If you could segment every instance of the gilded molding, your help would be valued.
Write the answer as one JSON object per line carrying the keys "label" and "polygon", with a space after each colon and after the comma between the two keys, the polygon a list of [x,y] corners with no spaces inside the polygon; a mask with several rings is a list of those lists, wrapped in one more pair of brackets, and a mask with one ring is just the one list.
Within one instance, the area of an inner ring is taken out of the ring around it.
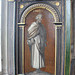
{"label": "gilded molding", "polygon": [[24,27],[23,25],[22,32],[22,74],[24,74]]}
{"label": "gilded molding", "polygon": [[41,3],[40,4],[36,4],[32,5],[26,9],[22,15],[20,22],[23,23],[25,23],[25,20],[28,14],[35,9],[40,8],[48,10],[53,16],[55,20],[55,22],[59,22],[59,18],[57,13],[54,8],[53,8],[49,5]]}
{"label": "gilded molding", "polygon": [[25,23],[18,23],[18,27],[24,27],[25,25]]}
{"label": "gilded molding", "polygon": [[25,27],[23,26],[17,26],[20,27]]}
{"label": "gilded molding", "polygon": [[26,24],[24,23],[18,23],[19,25],[22,24]]}
{"label": "gilded molding", "polygon": [[55,75],[56,75],[56,58],[57,46],[57,27],[55,25]]}

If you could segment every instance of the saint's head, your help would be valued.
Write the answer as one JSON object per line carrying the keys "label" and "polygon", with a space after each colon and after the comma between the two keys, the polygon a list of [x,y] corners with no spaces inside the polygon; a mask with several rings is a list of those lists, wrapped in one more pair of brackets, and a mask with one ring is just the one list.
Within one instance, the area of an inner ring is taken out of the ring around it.
{"label": "saint's head", "polygon": [[42,18],[42,14],[38,14],[35,19],[36,19],[37,24],[38,23],[41,23]]}

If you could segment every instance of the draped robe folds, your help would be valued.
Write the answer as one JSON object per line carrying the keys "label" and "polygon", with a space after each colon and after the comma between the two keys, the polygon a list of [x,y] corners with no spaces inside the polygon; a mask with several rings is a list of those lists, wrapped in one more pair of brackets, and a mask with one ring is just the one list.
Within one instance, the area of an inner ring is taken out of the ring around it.
{"label": "draped robe folds", "polygon": [[40,23],[37,24],[36,22],[33,22],[28,29],[27,37],[28,41],[27,39],[28,43],[29,47],[30,47],[31,57],[31,66],[34,68],[38,69],[44,67],[45,67],[45,61],[44,56],[44,52],[46,44],[46,31],[43,25]]}

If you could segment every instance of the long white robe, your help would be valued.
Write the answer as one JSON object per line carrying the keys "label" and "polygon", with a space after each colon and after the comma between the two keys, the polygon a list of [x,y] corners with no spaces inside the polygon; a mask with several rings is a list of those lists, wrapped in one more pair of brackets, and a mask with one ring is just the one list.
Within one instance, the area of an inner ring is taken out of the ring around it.
{"label": "long white robe", "polygon": [[[45,44],[44,40],[42,40],[44,37],[45,36],[41,37],[40,35],[40,31],[38,30],[39,28],[38,29],[39,24],[38,26],[34,21],[28,29],[28,39],[30,39],[29,42],[28,46],[29,45],[30,46],[31,56],[31,63],[32,67],[38,69],[44,67],[45,67],[44,53],[44,42]],[[41,29],[42,31],[42,26]],[[42,45],[41,43],[42,41]],[[39,34],[38,35],[38,33],[39,33]],[[43,33],[42,32],[42,34],[43,34]],[[36,35],[36,36],[35,37],[35,35]],[[42,48],[41,49],[41,47],[42,47]]]}
{"label": "long white robe", "polygon": [[41,49],[39,48],[40,40],[40,36],[38,35],[33,39],[35,40],[35,44],[32,45],[31,57],[32,67],[35,68],[39,69],[40,68],[45,67],[45,65],[43,57],[40,53],[38,49]]}

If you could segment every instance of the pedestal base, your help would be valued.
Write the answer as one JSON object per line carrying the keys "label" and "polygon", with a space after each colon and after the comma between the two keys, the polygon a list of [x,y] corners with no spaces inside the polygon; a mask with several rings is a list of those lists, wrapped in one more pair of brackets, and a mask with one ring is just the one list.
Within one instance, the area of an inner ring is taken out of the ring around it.
{"label": "pedestal base", "polygon": [[46,72],[39,70],[34,71],[29,73],[24,74],[26,75],[52,75],[54,74],[50,74]]}

